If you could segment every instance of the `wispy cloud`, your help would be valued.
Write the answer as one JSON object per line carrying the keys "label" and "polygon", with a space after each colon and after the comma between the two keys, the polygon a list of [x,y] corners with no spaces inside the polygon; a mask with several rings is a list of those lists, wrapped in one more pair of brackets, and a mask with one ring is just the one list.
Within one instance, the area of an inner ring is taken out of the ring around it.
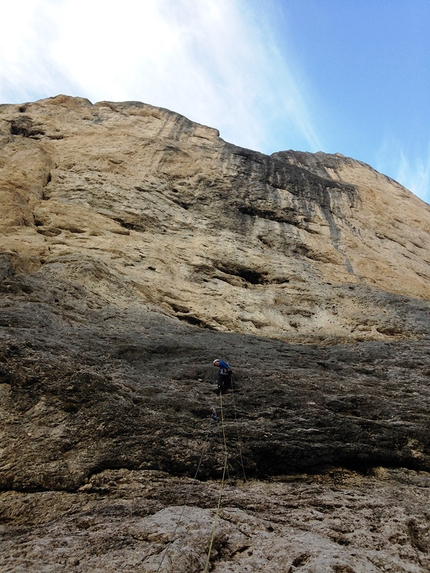
{"label": "wispy cloud", "polygon": [[19,4],[9,1],[4,22],[19,21],[19,34],[10,24],[0,39],[0,98],[2,102],[31,100],[63,93],[85,96],[92,100],[140,100],[180,112],[194,120],[219,128],[223,138],[238,144],[267,152],[276,151],[282,131],[286,147],[302,148],[314,151],[324,148],[315,130],[305,94],[292,65],[277,47],[276,39],[268,32],[268,23],[252,17],[252,3],[240,0],[122,0],[114,9],[103,0],[22,0]]}
{"label": "wispy cloud", "polygon": [[428,158],[418,158],[413,160],[407,159],[402,152],[399,159],[399,164],[396,179],[416,195],[428,203],[430,203],[430,146],[427,157]]}
{"label": "wispy cloud", "polygon": [[423,156],[415,155],[411,158],[411,153],[407,154],[398,140],[395,138],[387,136],[384,141],[378,153],[378,158],[376,168],[381,172],[393,178],[420,198],[430,204],[430,141],[427,150],[427,155]]}

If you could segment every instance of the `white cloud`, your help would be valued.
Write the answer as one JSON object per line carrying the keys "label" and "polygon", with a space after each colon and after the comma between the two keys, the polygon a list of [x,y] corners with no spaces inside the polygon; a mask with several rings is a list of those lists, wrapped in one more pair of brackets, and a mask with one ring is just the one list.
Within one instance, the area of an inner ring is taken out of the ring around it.
{"label": "white cloud", "polygon": [[8,0],[6,10],[7,20],[20,22],[17,27],[7,24],[7,35],[0,38],[0,100],[20,102],[64,93],[87,97],[91,100],[140,100],[177,111],[194,120],[219,128],[223,138],[238,144],[265,151],[275,151],[280,132],[284,133],[285,146],[305,148],[314,151],[322,148],[312,124],[308,107],[292,67],[281,53],[262,22],[258,23],[251,16],[251,5],[243,0],[125,0],[115,4],[101,0],[23,0],[19,3]]}
{"label": "white cloud", "polygon": [[54,4],[54,0],[23,0],[18,3],[12,0],[8,0],[2,8],[2,17],[5,24],[0,35],[0,103],[14,103],[55,95],[60,91],[67,93],[77,92],[73,79],[67,78],[62,70],[52,60],[50,56],[50,46],[56,31],[56,22],[50,18],[49,7]]}
{"label": "white cloud", "polygon": [[419,158],[412,161],[407,159],[403,153],[400,154],[396,179],[398,181],[416,195],[428,203],[430,203],[430,147],[427,159]]}
{"label": "white cloud", "polygon": [[395,138],[386,136],[386,137],[377,155],[377,169],[381,172],[393,178],[417,196],[428,203],[430,203],[430,142],[428,148],[427,157],[420,157],[416,155],[412,158],[404,150],[399,141]]}

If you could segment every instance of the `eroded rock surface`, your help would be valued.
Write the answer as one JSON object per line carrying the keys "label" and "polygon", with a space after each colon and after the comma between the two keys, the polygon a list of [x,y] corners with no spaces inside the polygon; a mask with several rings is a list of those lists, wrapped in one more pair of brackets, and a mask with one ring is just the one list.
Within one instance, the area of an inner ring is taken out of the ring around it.
{"label": "eroded rock surface", "polygon": [[[224,489],[224,503],[219,515],[209,569],[221,573],[276,571],[308,573],[334,573],[424,572],[430,569],[430,545],[429,501],[430,473],[376,468],[370,476],[342,470],[311,476],[298,476],[267,482],[228,483]],[[4,571],[96,571],[197,573],[204,570],[219,492],[219,483],[171,477],[161,472],[117,470],[107,470],[94,477],[77,493],[43,492],[34,494],[11,492],[0,494],[3,519],[9,524],[4,533],[0,565]]]}
{"label": "eroded rock surface", "polygon": [[[203,571],[227,452],[227,480],[211,566],[212,571],[360,572],[429,570],[430,374],[430,209],[401,186],[361,163],[339,155],[280,152],[270,157],[223,142],[216,130],[193,123],[170,111],[135,102],[90,104],[87,100],[60,96],[20,106],[0,106],[0,478],[3,538],[0,561],[5,571]],[[215,392],[213,358],[229,360],[235,370],[235,387],[221,398]],[[210,419],[214,407],[225,424]]]}
{"label": "eroded rock surface", "polygon": [[[410,327],[397,318],[396,295],[428,300],[430,296],[430,207],[395,182],[359,162],[337,155],[284,152],[268,156],[229,144],[220,139],[217,130],[193,123],[170,111],[135,102],[90,104],[87,100],[62,96],[20,106],[0,106],[0,169],[2,232],[0,246],[19,271],[27,270],[80,283],[110,301],[128,306],[130,299],[153,305],[183,321],[223,331],[235,331],[299,342],[329,342],[347,340],[384,340],[408,334]],[[357,296],[347,288],[364,287]]]}

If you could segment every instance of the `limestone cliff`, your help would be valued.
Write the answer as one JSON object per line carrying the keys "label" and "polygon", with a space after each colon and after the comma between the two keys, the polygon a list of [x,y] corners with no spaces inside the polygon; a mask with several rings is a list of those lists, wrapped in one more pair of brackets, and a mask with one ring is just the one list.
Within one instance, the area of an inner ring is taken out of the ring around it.
{"label": "limestone cliff", "polygon": [[3,106],[0,111],[1,141],[2,229],[1,248],[17,270],[37,271],[44,276],[72,279],[118,306],[149,304],[180,320],[221,331],[235,331],[294,341],[387,340],[421,328],[411,317],[399,318],[397,304],[405,295],[416,300],[430,299],[430,208],[401,186],[362,163],[337,155],[280,152],[270,157],[223,142],[215,129],[198,125],[177,114],[137,102],[91,104],[86,100],[60,96],[21,106]]}
{"label": "limestone cliff", "polygon": [[[224,142],[215,129],[198,125],[175,113],[137,102],[92,104],[84,99],[59,96],[33,103],[0,106],[0,474],[4,544],[0,564],[7,571],[170,571],[191,573],[203,570],[227,447],[228,479],[211,565],[213,572],[274,571],[351,573],[385,571],[425,572],[430,569],[429,520],[430,462],[430,208],[397,183],[357,161],[342,156],[285,151],[268,156]],[[214,392],[212,359],[219,356],[231,362],[235,372],[235,387],[220,400]],[[222,407],[223,428],[209,416]]]}

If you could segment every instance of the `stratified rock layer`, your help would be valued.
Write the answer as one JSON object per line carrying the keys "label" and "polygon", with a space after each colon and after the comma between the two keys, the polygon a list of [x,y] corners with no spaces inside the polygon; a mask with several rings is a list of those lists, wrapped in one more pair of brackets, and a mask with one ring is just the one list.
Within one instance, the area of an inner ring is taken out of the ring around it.
{"label": "stratified rock layer", "polygon": [[[360,162],[337,155],[283,152],[268,156],[225,143],[216,130],[194,123],[170,111],[135,102],[90,104],[86,99],[59,97],[21,106],[0,107],[0,171],[2,226],[1,247],[17,270],[36,271],[53,279],[57,277],[77,282],[116,305],[128,306],[131,301],[151,305],[181,320],[220,331],[233,331],[293,341],[387,340],[408,334],[416,327],[398,318],[396,295],[428,300],[430,296],[430,208],[401,186]],[[354,285],[362,287],[356,296]]]}
{"label": "stratified rock layer", "polygon": [[[430,208],[396,183],[359,162],[337,155],[280,152],[270,157],[226,143],[214,129],[198,125],[170,111],[135,102],[90,104],[87,100],[62,96],[20,106],[0,106],[0,482],[5,541],[0,563],[9,571],[153,571],[202,572],[227,449],[229,486],[215,544],[212,571],[364,572],[384,570],[428,572],[430,437]],[[215,392],[213,358],[229,360],[235,371],[234,389],[220,398]],[[177,525],[182,503],[190,505],[186,524]],[[159,563],[167,546],[171,552],[161,568]],[[40,551],[40,545],[52,547],[49,556]],[[214,407],[223,424],[210,418]],[[192,476],[207,480],[206,484],[189,481]],[[195,489],[186,499],[188,483]],[[175,541],[168,536],[180,527]]]}

